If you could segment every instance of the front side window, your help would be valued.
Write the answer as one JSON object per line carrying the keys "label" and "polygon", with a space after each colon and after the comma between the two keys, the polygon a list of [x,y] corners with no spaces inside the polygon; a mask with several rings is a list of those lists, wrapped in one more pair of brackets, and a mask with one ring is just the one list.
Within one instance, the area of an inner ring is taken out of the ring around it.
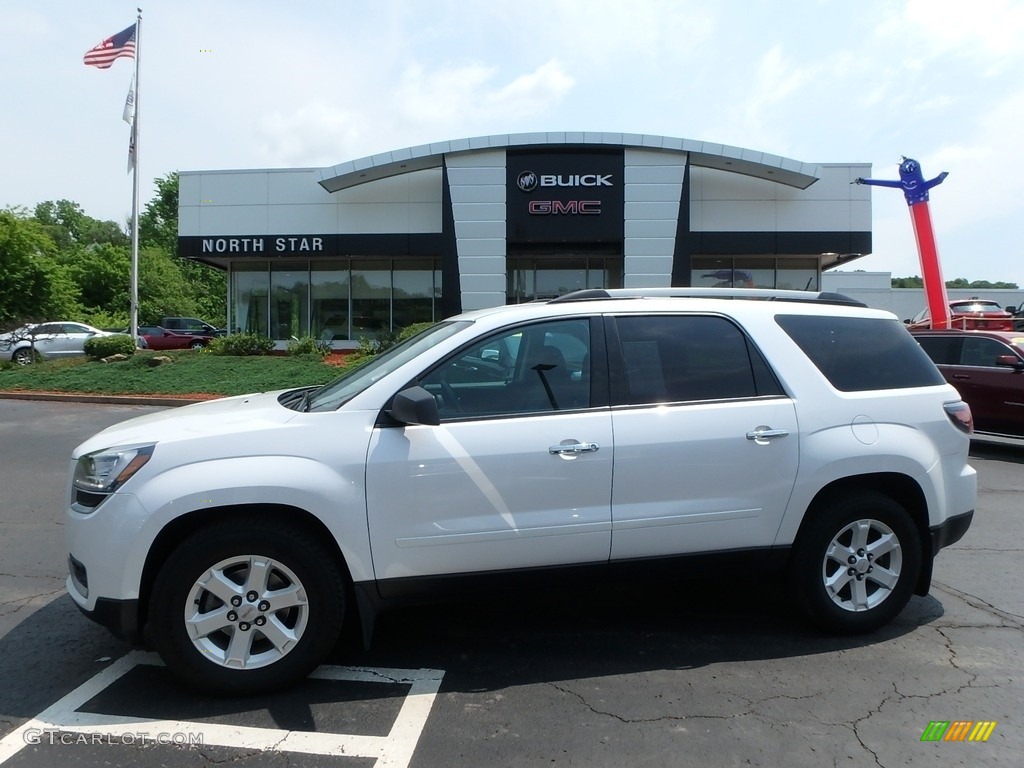
{"label": "front side window", "polygon": [[1013,353],[1002,344],[994,339],[978,337],[964,339],[961,355],[960,364],[965,366],[988,367],[997,367],[997,357]]}
{"label": "front side window", "polygon": [[744,334],[728,319],[712,316],[625,316],[616,319],[625,379],[625,392],[619,395],[623,403],[633,405],[740,398],[782,394],[758,352],[750,347]]}
{"label": "front side window", "polygon": [[424,376],[418,383],[436,397],[441,420],[507,416],[587,408],[591,406],[590,381],[590,322],[585,319],[570,319],[515,327],[491,336],[460,351]]}

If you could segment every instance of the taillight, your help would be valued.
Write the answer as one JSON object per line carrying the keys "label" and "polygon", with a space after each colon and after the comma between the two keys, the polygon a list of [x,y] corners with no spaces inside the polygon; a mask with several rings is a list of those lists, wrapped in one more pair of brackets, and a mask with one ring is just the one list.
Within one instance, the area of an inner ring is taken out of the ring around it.
{"label": "taillight", "polygon": [[947,402],[943,406],[952,423],[964,432],[968,434],[973,433],[973,416],[969,405],[965,401]]}

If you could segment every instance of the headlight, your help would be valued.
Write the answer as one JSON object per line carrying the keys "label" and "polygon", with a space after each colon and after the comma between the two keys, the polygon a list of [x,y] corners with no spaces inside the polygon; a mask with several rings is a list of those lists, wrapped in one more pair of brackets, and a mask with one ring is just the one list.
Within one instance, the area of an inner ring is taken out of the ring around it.
{"label": "headlight", "polygon": [[84,455],[78,459],[74,474],[73,483],[76,488],[93,493],[112,493],[147,463],[153,453],[154,445],[109,448]]}

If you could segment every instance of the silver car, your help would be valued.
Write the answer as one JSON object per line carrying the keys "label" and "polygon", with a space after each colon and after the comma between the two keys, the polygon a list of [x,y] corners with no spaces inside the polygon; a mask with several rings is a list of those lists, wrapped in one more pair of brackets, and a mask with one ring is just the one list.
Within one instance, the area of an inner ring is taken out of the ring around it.
{"label": "silver car", "polygon": [[0,334],[0,354],[20,365],[31,363],[33,359],[32,350],[34,344],[36,356],[42,359],[56,359],[85,355],[84,346],[87,339],[99,336],[116,335],[81,323],[73,322],[59,321],[39,324],[28,324],[8,333]]}

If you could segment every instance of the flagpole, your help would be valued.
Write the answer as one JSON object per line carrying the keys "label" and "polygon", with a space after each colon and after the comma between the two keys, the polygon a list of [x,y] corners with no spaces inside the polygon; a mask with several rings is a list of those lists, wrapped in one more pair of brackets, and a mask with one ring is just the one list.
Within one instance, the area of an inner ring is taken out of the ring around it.
{"label": "flagpole", "polygon": [[140,83],[139,76],[141,52],[141,8],[137,8],[138,14],[135,33],[135,80],[134,113],[132,125],[133,155],[133,182],[131,232],[130,323],[131,338],[137,342],[138,336],[138,260],[139,232],[138,211],[139,189],[139,159]]}

